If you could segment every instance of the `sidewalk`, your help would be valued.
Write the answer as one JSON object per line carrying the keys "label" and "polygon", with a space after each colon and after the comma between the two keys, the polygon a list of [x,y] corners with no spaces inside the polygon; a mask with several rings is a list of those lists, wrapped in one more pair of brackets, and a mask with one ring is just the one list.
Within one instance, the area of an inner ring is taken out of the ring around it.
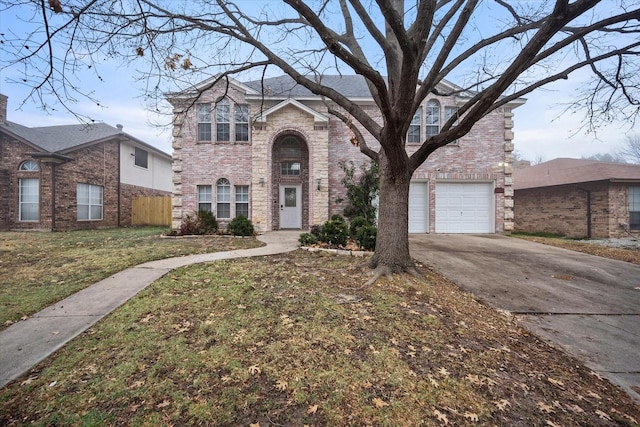
{"label": "sidewalk", "polygon": [[225,259],[271,255],[293,251],[298,247],[299,231],[279,231],[265,233],[257,238],[267,245],[259,248],[178,257],[149,262],[124,270],[96,283],[41,311],[24,321],[16,323],[0,333],[0,388],[24,374],[36,364],[46,358],[155,281],[174,269],[188,265]]}

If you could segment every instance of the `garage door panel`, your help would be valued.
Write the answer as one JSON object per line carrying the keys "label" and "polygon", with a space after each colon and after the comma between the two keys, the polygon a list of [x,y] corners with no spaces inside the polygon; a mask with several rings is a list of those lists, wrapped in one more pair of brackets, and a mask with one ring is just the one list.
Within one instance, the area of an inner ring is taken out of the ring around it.
{"label": "garage door panel", "polygon": [[437,233],[494,233],[493,216],[493,183],[436,183],[436,219],[435,228]]}
{"label": "garage door panel", "polygon": [[409,233],[424,233],[428,232],[428,187],[426,182],[410,183],[409,198]]}

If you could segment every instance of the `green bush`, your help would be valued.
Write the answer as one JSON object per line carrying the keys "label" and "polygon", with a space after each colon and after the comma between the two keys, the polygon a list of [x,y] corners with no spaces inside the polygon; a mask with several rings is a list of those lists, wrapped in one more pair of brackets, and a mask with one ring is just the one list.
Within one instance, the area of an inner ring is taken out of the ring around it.
{"label": "green bush", "polygon": [[316,244],[318,240],[316,236],[310,233],[304,233],[300,235],[299,240],[302,246],[310,246]]}
{"label": "green bush", "polygon": [[335,214],[331,216],[330,220],[335,221],[337,221],[342,222],[346,224],[346,221],[343,216],[342,216],[338,214]]}
{"label": "green bush", "polygon": [[201,210],[196,213],[201,223],[201,226],[203,230],[203,234],[215,234],[218,230],[218,224],[215,216],[213,212]]}
{"label": "green bush", "polygon": [[357,232],[356,241],[361,248],[368,251],[371,251],[375,249],[377,233],[377,229],[374,225],[367,224],[360,227]]}
{"label": "green bush", "polygon": [[344,220],[333,219],[328,221],[323,225],[320,239],[319,240],[330,244],[344,246],[346,245],[348,237],[348,226]]}
{"label": "green bush", "polygon": [[239,215],[232,219],[227,227],[227,231],[231,234],[235,236],[252,236],[254,232],[254,227],[249,219],[242,215]]}
{"label": "green bush", "polygon": [[353,218],[350,222],[349,235],[350,233],[351,238],[356,239],[357,235],[358,232],[361,227],[367,225],[371,225],[371,223],[365,218],[361,216],[360,216]]}
{"label": "green bush", "polygon": [[313,225],[310,230],[310,234],[314,236],[317,240],[320,240],[322,232],[322,225]]}

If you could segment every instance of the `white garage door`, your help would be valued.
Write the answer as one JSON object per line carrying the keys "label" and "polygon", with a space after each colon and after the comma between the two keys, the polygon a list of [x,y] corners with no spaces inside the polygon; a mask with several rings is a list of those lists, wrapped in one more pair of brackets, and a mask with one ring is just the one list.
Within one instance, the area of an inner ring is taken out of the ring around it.
{"label": "white garage door", "polygon": [[413,182],[410,184],[409,195],[409,222],[408,229],[409,233],[428,233],[428,184],[425,182]]}
{"label": "white garage door", "polygon": [[494,233],[493,183],[436,183],[436,199],[435,203],[436,213],[435,229],[436,233]]}

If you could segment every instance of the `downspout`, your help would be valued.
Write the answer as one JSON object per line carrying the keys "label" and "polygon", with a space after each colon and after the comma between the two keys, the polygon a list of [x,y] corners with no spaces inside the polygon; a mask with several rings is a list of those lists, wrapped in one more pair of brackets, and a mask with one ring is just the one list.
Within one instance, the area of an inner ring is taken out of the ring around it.
{"label": "downspout", "polygon": [[[121,148],[122,141],[118,139],[118,146],[117,144],[118,149],[117,160],[118,164],[117,171],[118,169],[117,176],[117,227],[120,228],[121,226],[121,171],[122,167],[121,162],[121,152],[122,146]],[[122,130],[121,125],[117,125],[121,132]]]}
{"label": "downspout", "polygon": [[587,196],[587,238],[591,238],[592,237],[592,233],[591,228],[592,228],[591,219],[591,191],[583,188],[577,187],[576,186],[577,189],[585,192]]}

